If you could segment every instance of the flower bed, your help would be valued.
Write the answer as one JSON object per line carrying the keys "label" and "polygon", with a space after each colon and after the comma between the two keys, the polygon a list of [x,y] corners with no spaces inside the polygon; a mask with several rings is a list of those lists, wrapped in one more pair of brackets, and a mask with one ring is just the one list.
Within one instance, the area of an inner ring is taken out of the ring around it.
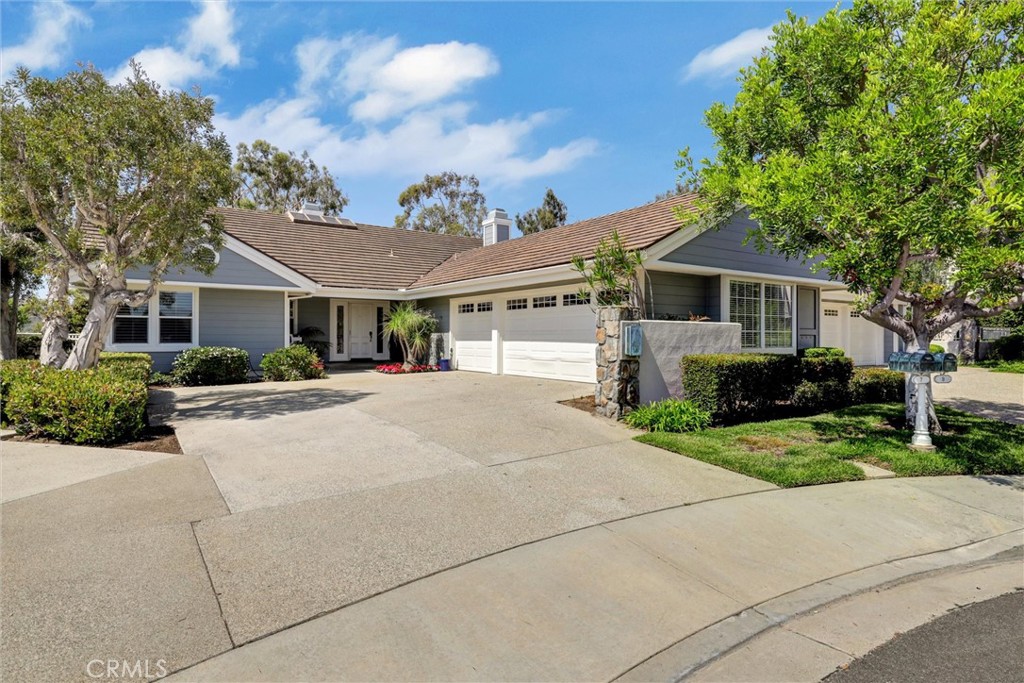
{"label": "flower bed", "polygon": [[435,372],[439,370],[439,366],[427,364],[419,365],[412,365],[406,370],[401,363],[394,363],[392,364],[383,364],[376,367],[376,371],[383,374],[404,374],[428,372]]}

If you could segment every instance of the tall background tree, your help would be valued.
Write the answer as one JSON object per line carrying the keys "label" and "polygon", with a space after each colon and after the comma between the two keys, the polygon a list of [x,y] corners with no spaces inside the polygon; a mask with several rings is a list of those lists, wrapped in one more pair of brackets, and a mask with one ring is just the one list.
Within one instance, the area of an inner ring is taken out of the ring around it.
{"label": "tall background tree", "polygon": [[564,225],[568,217],[566,206],[549,187],[546,192],[541,206],[529,210],[521,215],[516,213],[515,220],[516,227],[525,235]]}
{"label": "tall background tree", "polygon": [[39,278],[42,262],[42,236],[35,230],[27,207],[10,183],[8,174],[2,173],[0,177],[0,205],[7,205],[11,208],[5,212],[10,218],[0,222],[0,360],[18,358],[17,336],[23,304],[39,284]]}
{"label": "tall background tree", "polygon": [[[4,85],[0,102],[0,149],[4,170],[28,206],[34,225],[55,255],[47,275],[55,319],[44,325],[43,360],[54,365],[61,363],[58,350],[67,336],[67,313],[68,283],[72,273],[87,295],[89,308],[81,334],[62,367],[76,369],[94,366],[119,306],[136,306],[150,299],[168,268],[190,266],[207,273],[214,267],[209,251],[223,245],[219,219],[208,210],[229,198],[231,190],[230,147],[212,125],[213,101],[195,94],[162,90],[133,63],[133,74],[123,83],[109,84],[101,73],[89,65],[52,81],[22,71]],[[137,268],[148,271],[149,284],[140,288],[127,286],[126,271]],[[4,191],[0,221],[18,208]]]}
{"label": "tall background tree", "polygon": [[715,136],[718,154],[693,173],[710,224],[718,224],[742,204],[760,224],[753,236],[757,244],[794,258],[821,257],[821,266],[858,296],[860,315],[900,335],[909,350],[926,349],[934,335],[963,319],[993,317],[1024,302],[1024,0],[871,0],[857,0],[849,10],[833,9],[813,24],[792,15],[774,28],[770,46],[739,77],[741,89],[732,106],[717,103],[706,112],[706,122]]}
{"label": "tall background tree", "polygon": [[479,180],[473,175],[459,175],[451,170],[435,175],[426,175],[422,182],[411,185],[400,194],[397,202],[405,210],[395,218],[396,226],[400,228],[455,235],[476,236],[481,235],[481,225],[487,214],[486,199],[479,189]]}
{"label": "tall background tree", "polygon": [[264,140],[257,139],[251,147],[242,142],[237,146],[235,163],[233,167],[234,188],[231,200],[233,206],[282,213],[288,210],[300,210],[305,202],[318,203],[328,215],[340,215],[349,200],[337,186],[334,178],[326,166],[318,166],[304,150],[300,157],[289,151],[283,151]]}

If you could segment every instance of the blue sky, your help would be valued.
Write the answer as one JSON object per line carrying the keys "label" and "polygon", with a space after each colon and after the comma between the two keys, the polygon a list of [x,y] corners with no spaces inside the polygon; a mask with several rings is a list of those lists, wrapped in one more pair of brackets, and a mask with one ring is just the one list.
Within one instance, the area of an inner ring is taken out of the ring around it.
{"label": "blue sky", "polygon": [[328,166],[351,201],[344,214],[358,221],[390,225],[399,209],[396,199],[401,190],[427,173],[449,170],[478,175],[490,207],[501,206],[514,215],[538,204],[549,186],[566,202],[573,221],[642,204],[674,185],[676,149],[689,145],[698,158],[711,152],[711,138],[702,124],[703,111],[715,100],[731,101],[736,91],[735,72],[764,45],[768,27],[784,18],[787,9],[816,18],[833,4],[811,2],[535,3],[117,2],[106,0],[91,3],[3,2],[0,6],[0,64],[6,77],[20,64],[45,77],[60,76],[80,61],[93,63],[112,78],[122,78],[127,61],[135,56],[150,75],[169,88],[196,85],[217,101],[217,125],[233,144],[263,138],[295,153],[307,149],[318,163]]}

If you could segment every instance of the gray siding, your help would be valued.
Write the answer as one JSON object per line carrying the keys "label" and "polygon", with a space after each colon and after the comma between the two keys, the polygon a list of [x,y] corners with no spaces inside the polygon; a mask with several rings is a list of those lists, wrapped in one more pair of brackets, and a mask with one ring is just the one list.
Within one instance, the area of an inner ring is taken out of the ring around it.
{"label": "gray siding", "polygon": [[283,292],[210,289],[203,288],[199,296],[199,342],[205,346],[230,346],[244,349],[249,352],[251,364],[257,368],[264,354],[283,346],[285,342],[284,335],[286,320]]}
{"label": "gray siding", "polygon": [[723,322],[729,322],[722,319],[723,310],[721,293],[722,289],[722,277],[717,275],[709,278],[707,284],[708,298],[708,302],[706,315],[710,317],[712,321]]}
{"label": "gray siding", "polygon": [[829,277],[826,271],[812,272],[809,265],[796,260],[787,260],[781,256],[769,253],[759,253],[753,243],[742,244],[748,233],[757,226],[745,212],[739,212],[718,231],[708,230],[664,257],[663,260],[677,263],[735,270],[784,277],[804,277],[828,281]]}
{"label": "gray siding", "polygon": [[[199,285],[210,284],[263,286],[276,287],[295,287],[295,284],[279,276],[226,248],[220,252],[220,260],[212,276],[206,276],[191,268],[179,269],[171,268],[165,275],[163,279],[169,281],[195,283]],[[145,269],[137,269],[127,272],[128,279],[149,279],[149,271]]]}
{"label": "gray siding", "polygon": [[447,335],[450,331],[450,297],[437,297],[421,300],[416,302],[419,307],[431,312],[438,321],[438,331]]}
{"label": "gray siding", "polygon": [[651,297],[652,313],[655,320],[666,319],[669,315],[685,321],[691,313],[698,315],[708,315],[708,282],[711,278],[705,276],[657,271],[649,271],[647,275],[649,280],[648,292]]}
{"label": "gray siding", "polygon": [[325,339],[329,339],[330,331],[330,299],[321,297],[315,297],[298,300],[298,320],[297,329],[301,330],[307,327],[316,327],[323,331]]}
{"label": "gray siding", "polygon": [[175,351],[173,352],[146,352],[152,357],[153,363],[152,372],[157,372],[170,373],[173,360],[178,356],[179,352]]}

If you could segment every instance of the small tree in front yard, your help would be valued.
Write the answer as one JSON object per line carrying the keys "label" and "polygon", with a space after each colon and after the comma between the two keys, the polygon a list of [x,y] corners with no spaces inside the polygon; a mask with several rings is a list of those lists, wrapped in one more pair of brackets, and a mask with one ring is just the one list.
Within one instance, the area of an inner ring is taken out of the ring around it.
{"label": "small tree in front yard", "polygon": [[[714,226],[745,205],[759,224],[753,236],[758,246],[798,259],[810,257],[858,296],[861,316],[900,335],[909,350],[926,350],[936,334],[962,320],[990,318],[1024,304],[1024,0],[993,2],[957,1],[857,0],[850,10],[833,9],[813,24],[793,15],[774,28],[769,47],[739,77],[741,89],[732,106],[716,103],[705,114],[716,141],[717,155],[689,177],[699,189],[703,218]],[[913,391],[908,391],[908,419],[916,413]],[[692,169],[683,153],[684,177]]]}
{"label": "small tree in front yard", "polygon": [[403,352],[403,368],[407,370],[429,350],[431,336],[437,328],[437,321],[429,311],[417,308],[413,302],[402,302],[392,308],[386,317],[382,330],[386,337],[397,341]]}
{"label": "small tree in front yard", "polygon": [[643,267],[643,256],[639,251],[626,248],[618,232],[614,230],[609,236],[601,240],[590,260],[578,255],[573,257],[571,263],[573,268],[583,277],[585,284],[580,293],[584,297],[592,296],[597,306],[626,306],[640,314],[645,310],[644,294],[640,279]]}
{"label": "small tree in front yard", "polygon": [[[0,99],[0,148],[5,176],[0,218],[5,221],[23,200],[54,257],[47,269],[51,290],[53,325],[44,326],[44,360],[55,365],[61,361],[55,350],[66,339],[68,280],[73,275],[89,299],[89,311],[79,338],[63,366],[71,370],[94,366],[119,306],[137,306],[148,300],[169,268],[188,266],[209,274],[215,266],[210,251],[221,249],[222,237],[218,218],[208,211],[231,195],[230,150],[224,138],[212,126],[213,100],[194,94],[163,90],[133,64],[133,74],[124,83],[112,84],[90,65],[54,80],[32,77],[23,69],[4,85]],[[148,272],[148,283],[140,289],[128,288],[126,272],[137,268]]]}

